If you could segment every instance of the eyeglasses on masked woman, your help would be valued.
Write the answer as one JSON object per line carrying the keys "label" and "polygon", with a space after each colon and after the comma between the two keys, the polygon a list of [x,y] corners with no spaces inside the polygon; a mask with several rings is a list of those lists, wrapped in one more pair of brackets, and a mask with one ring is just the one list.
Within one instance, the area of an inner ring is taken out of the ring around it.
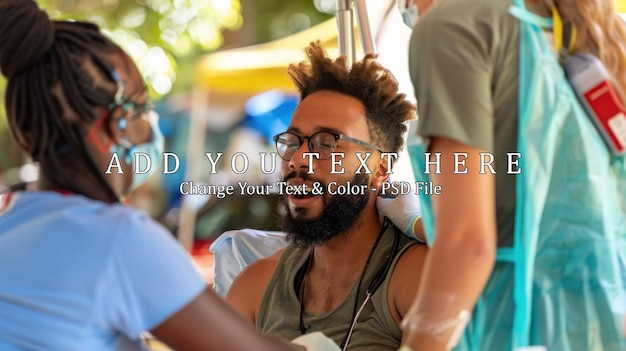
{"label": "eyeglasses on masked woman", "polygon": [[153,107],[149,100],[142,104],[138,104],[129,99],[124,93],[125,87],[125,83],[121,80],[117,79],[118,89],[113,100],[107,107],[109,114],[119,107],[123,109],[124,113],[124,117],[119,120],[119,124],[120,130],[125,130],[127,122],[139,119],[148,113]]}
{"label": "eyeglasses on masked woman", "polygon": [[309,152],[320,154],[318,159],[322,160],[330,158],[332,154],[337,147],[337,141],[341,140],[369,148],[380,152],[384,152],[380,147],[342,134],[328,131],[319,131],[309,136],[302,136],[292,132],[284,132],[274,136],[275,145],[279,156],[284,160],[289,161],[302,145],[305,139],[308,139]]}
{"label": "eyeglasses on masked woman", "polygon": [[[137,103],[131,100],[124,92],[126,86],[125,82],[120,79],[117,72],[113,70],[112,75],[117,84],[117,90],[115,95],[113,101],[108,104],[104,113],[90,129],[87,133],[86,138],[93,140],[102,153],[108,153],[113,140],[110,140],[108,144],[104,145],[96,134],[98,130],[101,126],[114,111],[120,107],[123,111],[123,115],[113,120],[120,131],[126,131],[128,123],[137,120],[144,119],[149,123],[151,122],[145,118],[152,109],[152,105],[149,100],[142,104]],[[134,128],[131,136],[127,137],[133,140],[130,141],[125,138],[119,141],[125,147],[129,148],[140,141],[151,139],[152,131],[150,124],[138,128]],[[59,150],[64,152],[64,147]]]}

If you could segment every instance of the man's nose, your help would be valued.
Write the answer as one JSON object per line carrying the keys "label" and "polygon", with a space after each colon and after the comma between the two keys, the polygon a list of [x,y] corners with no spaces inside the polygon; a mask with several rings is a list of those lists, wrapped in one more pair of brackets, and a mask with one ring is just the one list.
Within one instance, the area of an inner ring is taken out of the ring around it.
{"label": "man's nose", "polygon": [[292,156],[289,162],[289,168],[294,170],[305,169],[308,171],[309,163],[311,163],[311,166],[313,162],[310,162],[310,158],[313,157],[314,161],[316,156],[307,156],[304,154],[312,152],[309,147],[309,143],[305,140],[296,151]]}

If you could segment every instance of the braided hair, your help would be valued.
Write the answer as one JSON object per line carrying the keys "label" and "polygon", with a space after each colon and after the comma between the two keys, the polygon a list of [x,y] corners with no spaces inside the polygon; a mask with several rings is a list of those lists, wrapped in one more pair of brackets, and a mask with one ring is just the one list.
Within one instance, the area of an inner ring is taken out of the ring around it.
{"label": "braided hair", "polygon": [[[103,115],[94,112],[107,106],[112,100],[115,92],[114,88],[113,65],[107,57],[123,51],[103,35],[96,25],[83,22],[51,21],[46,13],[32,0],[0,0],[0,71],[8,79],[5,101],[10,130],[18,143],[40,167],[41,171],[52,186],[88,196],[89,191],[76,188],[75,175],[68,167],[68,160],[80,160],[112,202],[118,201],[117,196],[106,180],[88,151],[84,141],[87,128]],[[88,71],[88,65],[111,84],[112,89],[94,85],[93,70]]]}

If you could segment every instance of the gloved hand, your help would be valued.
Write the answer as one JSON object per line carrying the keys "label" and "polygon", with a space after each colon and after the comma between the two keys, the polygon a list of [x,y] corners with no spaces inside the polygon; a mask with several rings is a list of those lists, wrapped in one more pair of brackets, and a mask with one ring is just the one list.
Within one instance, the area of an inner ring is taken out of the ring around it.
{"label": "gloved hand", "polygon": [[301,345],[305,347],[307,351],[341,351],[338,345],[331,339],[326,336],[320,332],[314,332],[302,335],[290,341],[294,344]]}
{"label": "gloved hand", "polygon": [[[382,195],[380,191],[376,201],[378,212],[387,217],[408,236],[424,242],[423,231],[420,231],[419,236],[414,230],[415,223],[421,217],[421,208],[419,196],[416,194],[415,181],[396,181],[397,189],[408,190],[406,194],[399,194],[393,198],[389,196],[393,191],[393,187],[386,191],[387,195]],[[390,176],[388,182],[394,184]]]}

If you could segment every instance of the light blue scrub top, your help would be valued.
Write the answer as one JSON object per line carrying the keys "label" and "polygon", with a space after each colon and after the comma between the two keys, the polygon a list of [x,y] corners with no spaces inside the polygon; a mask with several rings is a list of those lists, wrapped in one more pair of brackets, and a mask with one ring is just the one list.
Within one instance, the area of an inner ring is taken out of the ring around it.
{"label": "light blue scrub top", "polygon": [[0,210],[0,350],[83,350],[144,350],[140,340],[141,333],[152,329],[199,295],[206,287],[206,283],[194,267],[189,255],[181,248],[169,232],[141,212],[120,204],[109,205],[75,195],[64,195],[54,192],[26,192],[13,194],[7,206]]}

